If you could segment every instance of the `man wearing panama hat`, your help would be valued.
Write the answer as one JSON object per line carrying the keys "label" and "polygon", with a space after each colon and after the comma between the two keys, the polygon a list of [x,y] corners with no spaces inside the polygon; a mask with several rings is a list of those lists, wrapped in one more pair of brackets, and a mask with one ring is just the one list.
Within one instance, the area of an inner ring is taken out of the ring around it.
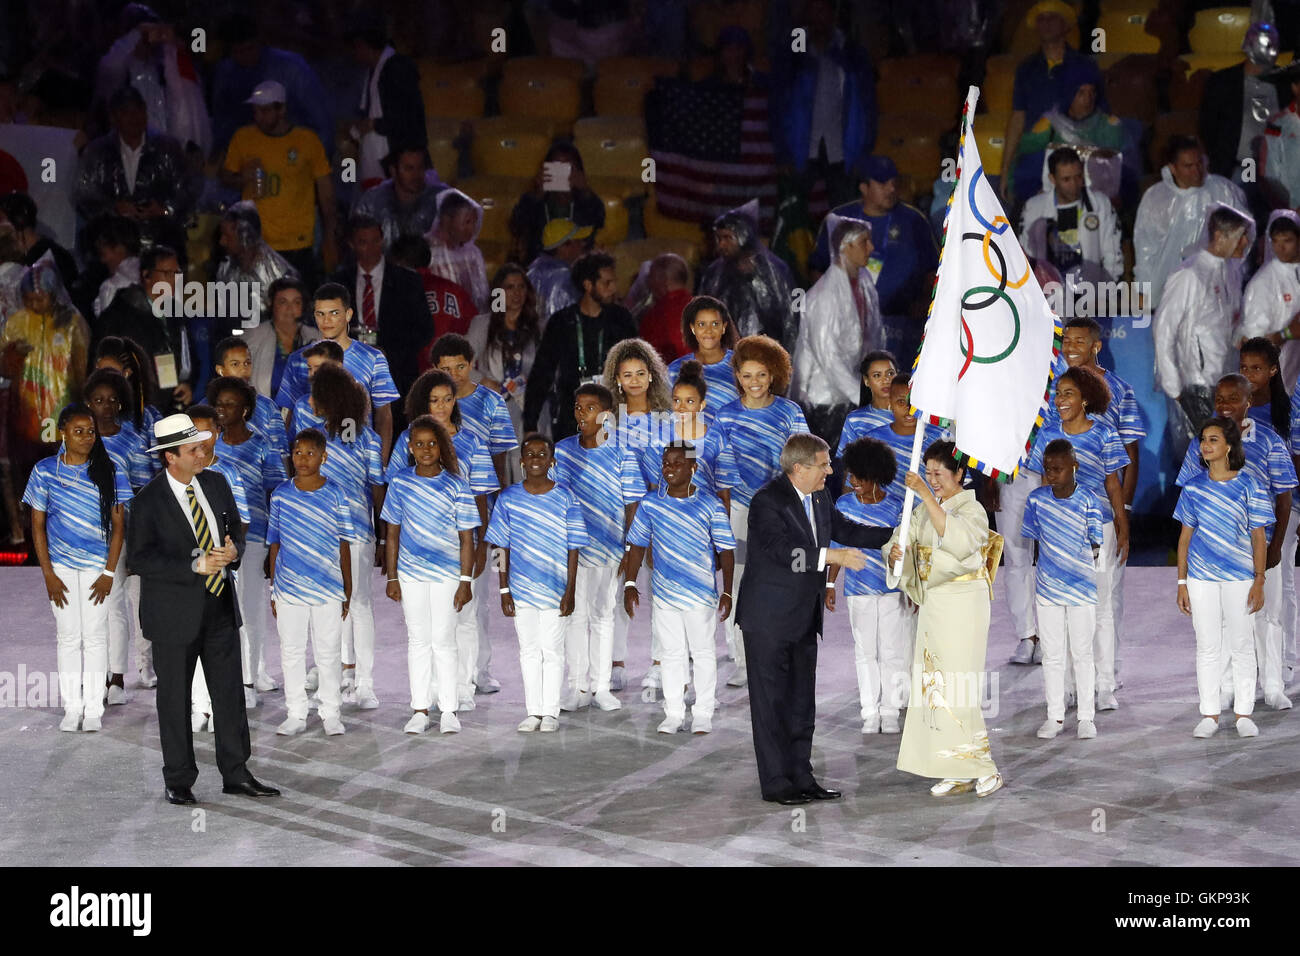
{"label": "man wearing panama hat", "polygon": [[157,708],[164,765],[165,797],[172,804],[195,804],[192,786],[197,776],[190,720],[190,690],[197,660],[202,662],[212,700],[217,764],[223,778],[223,792],[272,797],[280,792],[259,783],[245,767],[251,751],[245,710],[238,631],[240,620],[233,571],[238,568],[245,542],[233,494],[223,475],[205,471],[206,451],[202,445],[212,433],[198,430],[186,414],[173,414],[154,425],[154,445],[147,451],[160,454],[164,468],[133,499],[128,535],[128,567],[141,578],[139,613],[143,636],[152,643],[157,678]]}

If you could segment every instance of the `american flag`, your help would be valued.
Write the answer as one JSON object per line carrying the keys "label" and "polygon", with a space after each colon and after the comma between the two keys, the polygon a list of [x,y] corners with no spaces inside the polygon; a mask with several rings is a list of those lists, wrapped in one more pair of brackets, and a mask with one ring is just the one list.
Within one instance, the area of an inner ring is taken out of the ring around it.
{"label": "american flag", "polygon": [[655,161],[657,209],[664,215],[693,222],[707,222],[755,197],[759,200],[761,231],[770,234],[777,198],[777,185],[773,146],[769,135],[767,93],[751,85],[747,88],[711,81],[694,82],[660,77],[646,99],[647,130],[651,155]]}

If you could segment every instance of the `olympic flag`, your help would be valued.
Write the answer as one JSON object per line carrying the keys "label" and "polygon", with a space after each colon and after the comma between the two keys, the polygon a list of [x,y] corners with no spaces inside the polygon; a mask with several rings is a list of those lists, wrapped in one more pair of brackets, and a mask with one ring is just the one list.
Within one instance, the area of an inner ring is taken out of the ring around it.
{"label": "olympic flag", "polygon": [[911,403],[932,419],[954,423],[954,441],[966,464],[1003,481],[1014,475],[1042,418],[1055,354],[1059,352],[1061,330],[986,174],[972,129],[978,90],[971,86],[966,100],[958,157],[956,185],[946,212],[939,267],[922,345],[912,378]]}

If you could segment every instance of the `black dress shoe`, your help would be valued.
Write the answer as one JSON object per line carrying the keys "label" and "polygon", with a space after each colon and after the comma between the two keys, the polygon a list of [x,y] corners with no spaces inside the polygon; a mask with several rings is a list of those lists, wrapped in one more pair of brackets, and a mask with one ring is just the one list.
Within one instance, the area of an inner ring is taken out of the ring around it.
{"label": "black dress shoe", "polygon": [[803,791],[803,795],[810,800],[833,800],[842,798],[842,792],[835,790],[824,788],[814,782],[813,786]]}
{"label": "black dress shoe", "polygon": [[197,804],[197,801],[190,787],[165,787],[165,797],[168,802],[175,805]]}
{"label": "black dress shoe", "polygon": [[778,796],[763,797],[764,801],[777,803],[781,805],[789,806],[802,805],[811,802],[812,798],[806,794],[797,792],[793,792]]}
{"label": "black dress shoe", "polygon": [[224,784],[222,790],[223,794],[239,794],[252,797],[275,796],[281,796],[279,789],[263,785],[251,776],[246,781],[236,784]]}

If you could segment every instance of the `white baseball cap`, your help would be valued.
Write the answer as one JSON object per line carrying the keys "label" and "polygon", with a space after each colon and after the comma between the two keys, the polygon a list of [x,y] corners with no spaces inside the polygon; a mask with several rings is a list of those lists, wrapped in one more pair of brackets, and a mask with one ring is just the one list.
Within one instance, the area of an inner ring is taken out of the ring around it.
{"label": "white baseball cap", "polygon": [[268,105],[287,102],[286,91],[282,84],[273,80],[267,80],[258,84],[251,95],[244,103],[254,105]]}

